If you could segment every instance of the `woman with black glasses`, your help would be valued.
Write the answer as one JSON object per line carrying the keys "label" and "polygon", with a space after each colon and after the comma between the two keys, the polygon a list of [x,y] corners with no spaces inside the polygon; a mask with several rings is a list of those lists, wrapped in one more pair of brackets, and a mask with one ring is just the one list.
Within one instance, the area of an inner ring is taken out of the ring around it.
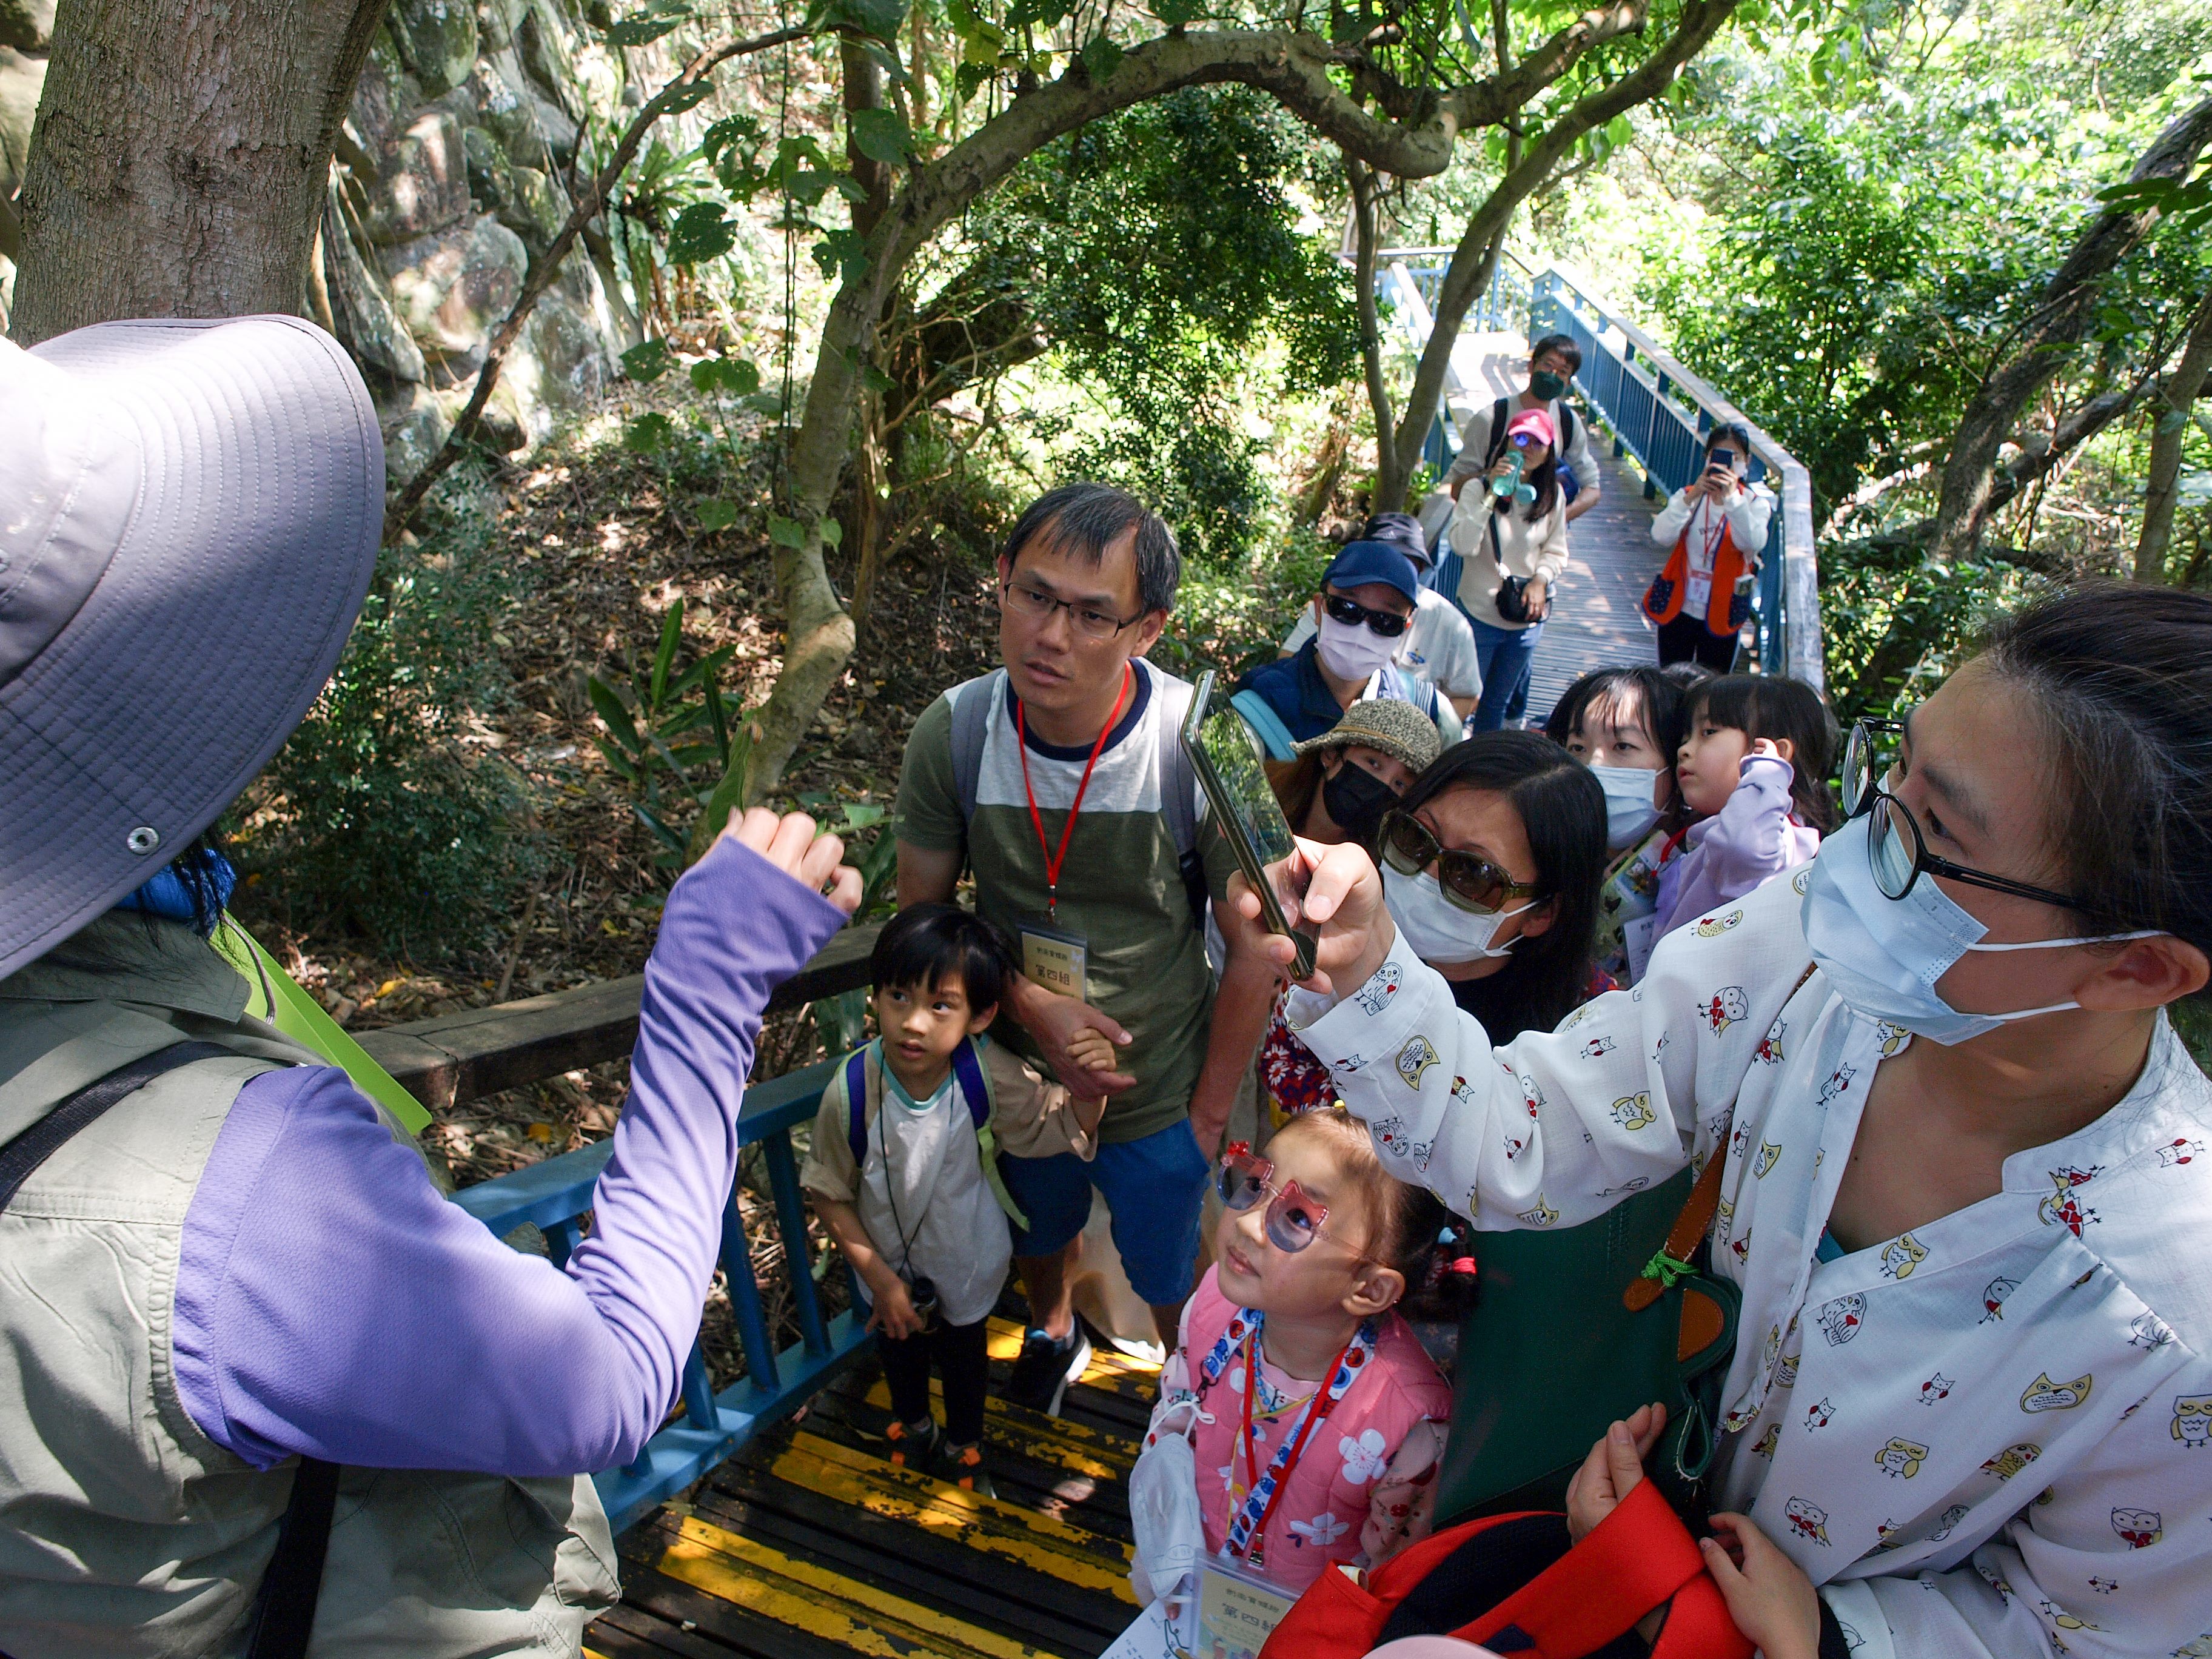
{"label": "woman with black glasses", "polygon": [[1589,769],[1539,733],[1502,731],[1480,733],[1443,752],[1382,821],[1379,845],[1388,907],[1409,948],[1442,975],[1455,1001],[1501,1042],[1529,1030],[1550,1030],[1588,994],[1595,949],[1597,892],[1605,868],[1606,813],[1602,790]]}
{"label": "woman with black glasses", "polygon": [[2169,1654],[2212,1650],[2212,1087],[2172,1029],[2168,1007],[2203,998],[2212,966],[2212,598],[2109,583],[2076,589],[1998,622],[1980,651],[1901,724],[1863,723],[1850,742],[1843,793],[1852,816],[1807,865],[1663,939],[1643,981],[1507,1044],[1453,1005],[1457,988],[1422,966],[1382,875],[1354,848],[1297,858],[1281,878],[1319,941],[1319,972],[1286,1012],[1358,1116],[1394,1122],[1383,1162],[1493,1227],[1573,1227],[1687,1166],[1702,1173],[1684,1219],[1741,1299],[1740,1335],[1715,1408],[1717,1448],[1708,1477],[1727,1540],[1703,1547],[1740,1626],[1772,1659],[1816,1655]]}

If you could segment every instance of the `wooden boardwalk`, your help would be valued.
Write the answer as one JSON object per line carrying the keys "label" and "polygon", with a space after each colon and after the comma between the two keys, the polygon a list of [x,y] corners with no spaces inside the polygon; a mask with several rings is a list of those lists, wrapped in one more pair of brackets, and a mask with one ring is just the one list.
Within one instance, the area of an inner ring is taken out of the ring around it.
{"label": "wooden boardwalk", "polygon": [[[787,1425],[759,1437],[682,1502],[665,1505],[620,1539],[623,1602],[590,1627],[584,1651],[604,1659],[842,1659],[854,1654],[929,1659],[1094,1659],[1137,1614],[1127,1575],[1132,1539],[1125,1488],[1156,1390],[1157,1367],[1123,1358],[1101,1342],[1082,1382],[1068,1389],[1060,1419],[1046,1419],[994,1397],[988,1407],[985,1448],[998,1496],[986,1498],[886,1462],[889,1395],[874,1359],[864,1357]],[[1021,1339],[1018,1323],[992,1321],[994,1389],[1002,1387]]]}
{"label": "wooden boardwalk", "polygon": [[[1610,438],[1601,428],[1592,428],[1589,441],[1601,473],[1601,502],[1569,527],[1571,562],[1557,588],[1553,608],[1534,658],[1528,709],[1531,723],[1539,726],[1570,684],[1583,673],[1601,667],[1656,662],[1656,631],[1638,611],[1638,601],[1662,564],[1662,550],[1650,539],[1650,525],[1662,502],[1643,497],[1643,475],[1632,462],[1613,457]],[[1485,401],[1517,391],[1526,374],[1527,346],[1513,335],[1488,334],[1463,337],[1455,357],[1465,378],[1481,389],[1472,395]],[[1577,407],[1577,422],[1587,422],[1585,410]]]}

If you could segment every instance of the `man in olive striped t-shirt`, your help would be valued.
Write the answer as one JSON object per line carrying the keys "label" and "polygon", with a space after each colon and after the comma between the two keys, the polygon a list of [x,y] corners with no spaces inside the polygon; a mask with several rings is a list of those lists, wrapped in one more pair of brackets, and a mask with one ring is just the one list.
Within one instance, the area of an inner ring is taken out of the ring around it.
{"label": "man in olive striped t-shirt", "polygon": [[1202,1195],[1224,1124],[1192,1121],[1192,1096],[1226,1100],[1249,1054],[1208,1055],[1214,985],[1202,934],[1205,896],[1219,896],[1235,864],[1224,842],[1200,821],[1194,782],[1175,744],[1191,687],[1142,659],[1167,623],[1179,574],[1179,555],[1165,523],[1128,495],[1097,484],[1072,484],[1042,496],[1017,522],[1000,560],[1002,669],[951,690],[922,713],[908,738],[897,799],[900,904],[951,898],[963,863],[975,872],[976,909],[1014,943],[1021,970],[1006,998],[995,1035],[1090,1094],[1102,1084],[1066,1056],[1067,1038],[1088,1025],[1123,1044],[1120,1071],[1103,1081],[1109,1096],[1097,1160],[1002,1158],[1005,1184],[1030,1224],[1015,1241],[1032,1321],[1008,1397],[1049,1412],[1090,1352],[1070,1307],[1068,1284],[1094,1185],[1106,1195],[1122,1261],[1168,1344],[1194,1273]]}

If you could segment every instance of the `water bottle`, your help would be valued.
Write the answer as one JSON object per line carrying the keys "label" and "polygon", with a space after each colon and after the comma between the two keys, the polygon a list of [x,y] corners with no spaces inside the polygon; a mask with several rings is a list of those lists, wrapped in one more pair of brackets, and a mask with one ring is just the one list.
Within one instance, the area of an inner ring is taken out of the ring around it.
{"label": "water bottle", "polygon": [[1525,435],[1516,435],[1514,446],[1508,450],[1509,471],[1491,479],[1492,494],[1501,500],[1510,497],[1523,506],[1534,502],[1536,492],[1522,477],[1527,440]]}

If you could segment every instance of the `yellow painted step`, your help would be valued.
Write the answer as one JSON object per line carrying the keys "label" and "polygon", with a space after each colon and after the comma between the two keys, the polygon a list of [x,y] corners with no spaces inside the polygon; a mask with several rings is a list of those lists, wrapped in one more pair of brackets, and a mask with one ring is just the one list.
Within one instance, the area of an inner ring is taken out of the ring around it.
{"label": "yellow painted step", "polygon": [[[1062,1419],[1040,1419],[1036,1414],[991,1399],[986,1404],[987,1422],[992,1426],[992,1443],[1009,1447],[1033,1462],[1095,1480],[1124,1481],[1133,1464],[1138,1448],[1127,1439]],[[866,1395],[866,1404],[889,1413],[891,1406],[888,1384],[879,1380]],[[942,1385],[933,1376],[931,1384],[933,1400],[942,1407]]]}
{"label": "yellow painted step", "polygon": [[1052,1516],[974,1493],[916,1472],[896,1468],[872,1455],[801,1431],[769,1466],[774,1476],[832,1499],[953,1540],[970,1549],[1044,1573],[1073,1587],[1107,1592],[1135,1605],[1127,1577],[1130,1547]]}
{"label": "yellow painted step", "polygon": [[664,1574],[752,1613],[866,1655],[899,1659],[926,1654],[946,1659],[1056,1659],[1046,1650],[1036,1648],[863,1583],[695,1517],[686,1516],[653,1565]]}

